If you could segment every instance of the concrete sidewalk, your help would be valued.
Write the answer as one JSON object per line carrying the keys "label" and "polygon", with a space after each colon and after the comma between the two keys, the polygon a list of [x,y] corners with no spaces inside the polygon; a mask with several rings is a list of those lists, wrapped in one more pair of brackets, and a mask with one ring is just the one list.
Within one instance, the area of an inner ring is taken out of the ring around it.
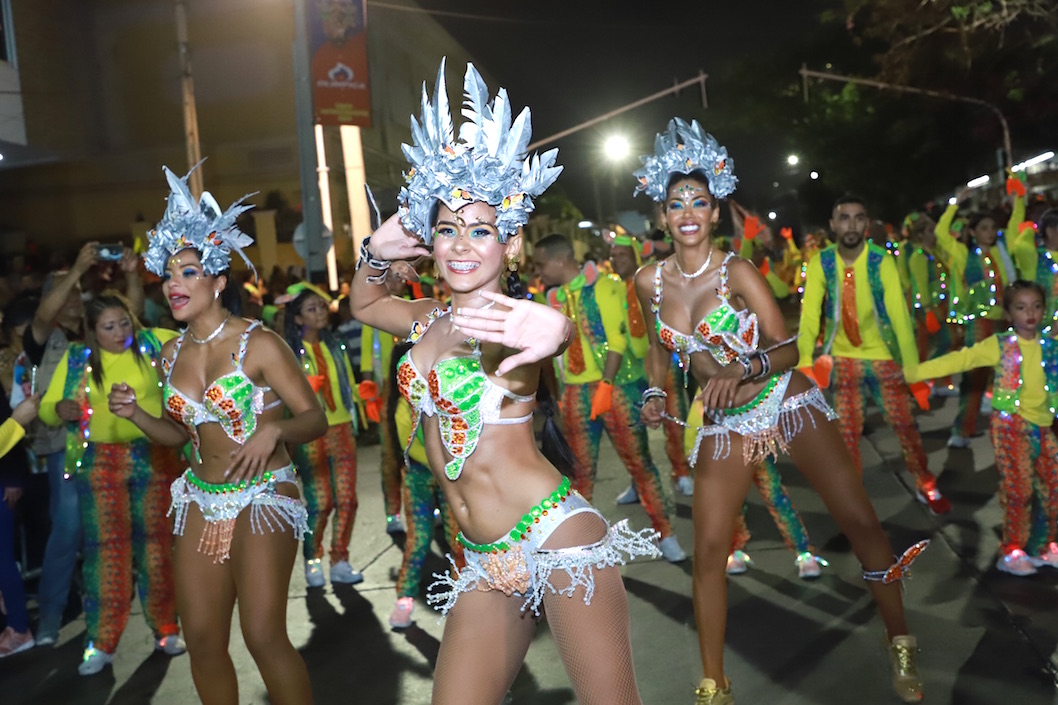
{"label": "concrete sidewalk", "polygon": [[[986,436],[976,438],[969,450],[949,450],[944,445],[957,400],[951,399],[934,412],[919,417],[933,470],[941,473],[940,488],[955,504],[952,514],[935,518],[916,502],[894,436],[872,414],[864,449],[865,482],[896,548],[930,536],[933,544],[917,563],[905,592],[909,621],[921,647],[920,668],[926,682],[926,703],[1034,705],[1057,703],[1058,570],[1018,579],[994,571],[1000,517],[991,447]],[[747,574],[730,579],[727,666],[739,704],[791,705],[898,702],[890,690],[883,630],[859,575],[859,565],[820,502],[797,471],[787,464],[780,469],[820,554],[831,562],[821,579],[811,583],[798,580],[793,557],[752,489],[746,516],[755,536],[747,549],[755,561]],[[427,704],[442,627],[423,599],[416,605],[416,625],[402,632],[390,631],[387,619],[395,601],[394,584],[402,549],[385,534],[376,446],[359,451],[359,514],[353,538],[353,565],[364,571],[365,582],[355,588],[306,590],[300,561],[290,585],[289,622],[292,638],[309,664],[317,703]],[[151,637],[137,603],[112,668],[90,679],[77,676],[84,621],[68,623],[57,648],[40,648],[0,661],[0,699],[5,704],[197,703],[186,656],[171,659],[152,653]],[[636,669],[645,704],[690,704],[700,671],[691,597],[690,561],[678,566],[655,560],[625,567]],[[514,704],[551,705],[574,702],[573,694],[546,625],[542,625],[512,691]],[[612,500],[629,482],[609,443],[603,443],[595,505],[612,521],[629,515],[633,527],[650,525],[639,505],[617,508]],[[238,632],[237,616],[230,649],[240,678],[240,703],[267,703],[263,684]],[[693,546],[689,498],[678,497],[675,527],[686,550]],[[654,434],[651,444],[666,475],[662,435]],[[435,552],[423,575],[445,569],[446,562]]]}

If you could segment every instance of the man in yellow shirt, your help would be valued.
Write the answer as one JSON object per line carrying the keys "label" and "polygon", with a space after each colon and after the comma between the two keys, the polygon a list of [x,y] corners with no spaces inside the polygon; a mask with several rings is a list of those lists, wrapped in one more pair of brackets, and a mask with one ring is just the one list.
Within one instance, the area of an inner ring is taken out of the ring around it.
{"label": "man in yellow shirt", "polygon": [[576,459],[572,487],[590,501],[595,477],[601,433],[604,429],[632,478],[641,502],[661,540],[658,545],[667,560],[677,562],[687,559],[671,526],[672,505],[663,488],[658,470],[651,459],[645,426],[640,423],[636,404],[645,388],[642,373],[637,379],[630,367],[635,364],[632,356],[625,354],[628,348],[627,290],[620,278],[602,274],[592,262],[578,268],[572,245],[564,236],[554,233],[536,243],[533,254],[544,282],[549,288],[548,303],[571,319],[576,329],[569,347],[556,362],[559,381],[564,385],[561,406],[563,429]]}
{"label": "man in yellow shirt", "polygon": [[919,499],[938,515],[950,511],[950,503],[936,488],[936,478],[928,469],[928,461],[911,411],[909,390],[903,372],[918,366],[918,357],[903,288],[894,259],[885,249],[865,240],[869,220],[864,202],[855,196],[844,196],[835,203],[830,224],[838,243],[821,251],[808,265],[798,341],[801,368],[811,372],[814,347],[818,337],[821,317],[825,322],[823,354],[834,354],[835,405],[844,442],[857,465],[862,467],[859,449],[865,412],[864,387],[871,393],[900,442],[908,470],[914,475]]}

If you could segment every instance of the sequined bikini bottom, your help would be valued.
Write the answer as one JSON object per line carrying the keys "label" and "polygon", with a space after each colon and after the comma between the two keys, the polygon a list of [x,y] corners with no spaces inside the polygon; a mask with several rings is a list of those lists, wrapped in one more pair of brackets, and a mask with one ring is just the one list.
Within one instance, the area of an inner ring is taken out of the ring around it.
{"label": "sequined bikini bottom", "polygon": [[308,533],[307,512],[301,499],[287,496],[276,492],[276,485],[280,483],[296,484],[296,470],[292,464],[282,468],[267,472],[254,480],[237,483],[217,484],[207,483],[200,479],[189,469],[171,484],[172,501],[168,514],[174,516],[174,534],[183,536],[190,503],[196,503],[206,523],[197,550],[213,557],[215,564],[228,560],[236,519],[246,508],[250,508],[251,532],[261,534],[267,530],[273,532],[290,527],[299,541]]}
{"label": "sequined bikini bottom", "polygon": [[[730,433],[736,433],[742,437],[743,459],[746,465],[755,465],[769,456],[777,458],[780,453],[788,453],[788,443],[803,430],[805,417],[815,426],[815,418],[809,409],[814,408],[832,421],[838,417],[825,400],[818,386],[790,397],[784,397],[793,372],[788,371],[772,377],[756,397],[743,406],[723,411],[705,411],[712,424],[696,428],[696,438],[689,462],[692,467],[696,464],[702,441],[707,437],[715,437],[713,459],[719,460],[730,456]],[[686,425],[681,419],[665,418]]]}
{"label": "sequined bikini bottom", "polygon": [[[552,549],[541,548],[554,531],[566,520],[578,514],[590,513],[605,521],[600,513],[575,491],[571,491],[569,479],[565,477],[555,492],[530,509],[503,539],[490,544],[474,544],[460,534],[458,538],[464,547],[465,568],[433,576],[438,579],[430,586],[429,602],[445,616],[454,607],[460,594],[471,590],[500,591],[507,595],[525,598],[521,609],[539,615],[541,602],[548,593],[570,596],[583,586],[585,604],[589,604],[594,592],[594,570],[625,564],[626,560],[641,556],[657,557],[661,555],[656,544],[657,534],[651,529],[633,531],[624,519],[609,527],[605,536],[594,544]],[[565,571],[569,584],[557,588],[551,578],[554,571]]]}

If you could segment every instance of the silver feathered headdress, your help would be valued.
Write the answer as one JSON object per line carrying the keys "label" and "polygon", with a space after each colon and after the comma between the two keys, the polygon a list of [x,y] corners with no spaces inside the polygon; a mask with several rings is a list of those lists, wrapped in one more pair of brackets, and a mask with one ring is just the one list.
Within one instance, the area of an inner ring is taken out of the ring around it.
{"label": "silver feathered headdress", "polygon": [[147,270],[159,276],[163,276],[170,257],[181,250],[191,248],[198,252],[205,274],[216,275],[230,268],[232,250],[238,253],[252,271],[257,272],[242,250],[254,243],[253,239],[236,227],[236,219],[254,205],[242,203],[253,194],[246,195],[222,211],[215,198],[208,192],[203,192],[197,203],[188,185],[188,178],[197,166],[181,179],[163,165],[163,169],[170,188],[166,211],[162,219],[148,234],[149,246],[143,257]]}
{"label": "silver feathered headdress", "polygon": [[734,192],[738,181],[733,172],[733,161],[728,157],[727,150],[723,147],[694,120],[689,124],[679,118],[672,118],[666,131],[657,135],[655,142],[655,154],[641,157],[644,166],[633,174],[639,181],[634,193],[644,192],[655,201],[665,201],[667,185],[672,174],[688,174],[699,171],[707,180],[710,193],[717,198],[725,198]]}
{"label": "silver feathered headdress", "polygon": [[474,66],[468,62],[464,80],[464,106],[461,113],[467,120],[455,136],[445,80],[445,60],[441,61],[432,104],[424,82],[421,120],[411,119],[412,145],[403,144],[402,149],[411,166],[399,195],[399,213],[403,226],[429,243],[431,238],[430,217],[436,199],[455,211],[472,202],[484,202],[495,207],[501,243],[527,222],[534,207],[533,201],[551,185],[562,171],[562,167],[554,165],[558,150],[553,148],[542,155],[526,156],[531,136],[530,110],[527,106],[512,123],[512,113],[506,90],[501,87],[491,104],[486,84]]}

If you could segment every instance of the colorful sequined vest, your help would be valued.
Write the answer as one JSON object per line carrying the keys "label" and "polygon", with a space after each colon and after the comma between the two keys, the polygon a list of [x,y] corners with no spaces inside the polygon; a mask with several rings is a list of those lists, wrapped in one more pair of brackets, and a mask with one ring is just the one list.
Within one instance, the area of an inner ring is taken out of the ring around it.
{"label": "colorful sequined vest", "polygon": [[1050,318],[1052,333],[1054,323],[1058,321],[1058,263],[1045,247],[1039,247],[1037,251],[1037,262],[1035,282],[1041,286],[1045,293],[1045,305],[1044,314]]}
{"label": "colorful sequined vest", "polygon": [[[347,369],[344,361],[348,359],[347,354],[347,346],[331,335],[325,337],[321,335],[320,342],[326,346],[334,361],[343,403],[353,416],[353,427],[357,429],[357,407],[353,400],[352,389]],[[318,370],[313,357],[308,355],[302,341],[302,346],[299,352],[300,361],[307,376],[317,375]]]}
{"label": "colorful sequined vest", "polygon": [[1000,238],[996,243],[996,248],[999,253],[999,260],[994,262],[990,252],[976,246],[969,249],[964,274],[965,288],[962,298],[954,308],[964,322],[989,315],[999,300],[1000,289],[1008,282],[1009,274],[1014,271],[1005,243]]}
{"label": "colorful sequined vest", "polygon": [[[66,423],[65,475],[69,477],[80,472],[84,455],[89,443],[89,428],[92,412],[89,400],[91,368],[89,364],[91,350],[84,343],[73,343],[68,347],[67,374],[64,383],[63,399],[74,400],[80,409],[78,421]],[[136,334],[134,343],[154,368],[158,365],[161,351],[161,342],[151,330],[143,330]]]}
{"label": "colorful sequined vest", "polygon": [[[1000,351],[1000,359],[994,370],[995,374],[992,405],[993,409],[1012,415],[1018,413],[1020,390],[1022,384],[1021,367],[1022,358],[1017,335],[1012,331],[997,334]],[[1058,407],[1058,341],[1042,335],[1039,340],[1042,352],[1041,363],[1044,371],[1045,385],[1048,406],[1052,416]]]}
{"label": "colorful sequined vest", "polygon": [[[871,292],[875,321],[886,347],[894,361],[902,365],[902,359],[897,338],[885,306],[884,288],[881,278],[881,265],[885,257],[890,256],[886,250],[870,242],[866,242],[868,283]],[[841,293],[841,282],[837,270],[837,246],[833,245],[820,252],[819,257],[826,281],[826,300],[823,307],[825,319],[824,353],[829,353],[832,348],[837,332],[840,319]]]}
{"label": "colorful sequined vest", "polygon": [[910,277],[911,305],[912,309],[915,313],[924,315],[925,311],[931,309],[940,309],[947,317],[951,298],[949,294],[950,287],[947,269],[938,257],[920,246],[913,251],[911,257],[920,256],[926,258],[928,279],[926,291],[919,291],[916,277]]}

